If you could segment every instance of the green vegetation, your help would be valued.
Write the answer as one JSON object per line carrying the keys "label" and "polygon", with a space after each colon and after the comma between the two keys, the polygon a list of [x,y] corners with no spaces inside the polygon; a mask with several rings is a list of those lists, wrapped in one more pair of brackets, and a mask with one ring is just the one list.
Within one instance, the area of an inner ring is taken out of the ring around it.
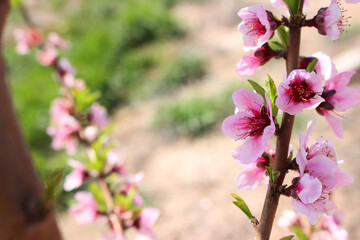
{"label": "green vegetation", "polygon": [[187,99],[165,104],[159,107],[154,116],[154,126],[161,129],[167,129],[173,131],[177,134],[182,135],[187,135],[193,137],[200,136],[212,129],[212,127],[223,120],[224,116],[228,116],[234,112],[234,105],[231,96],[233,91],[239,88],[249,88],[249,86],[239,85],[235,86],[231,86],[222,93],[215,96],[192,96]]}

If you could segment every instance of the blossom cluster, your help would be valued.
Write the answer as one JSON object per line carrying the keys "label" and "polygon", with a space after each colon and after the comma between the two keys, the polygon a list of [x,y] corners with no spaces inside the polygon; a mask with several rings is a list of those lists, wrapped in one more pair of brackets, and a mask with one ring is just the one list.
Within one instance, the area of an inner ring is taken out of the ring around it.
{"label": "blossom cluster", "polygon": [[[237,140],[244,140],[242,145],[232,150],[232,155],[239,163],[245,167],[240,173],[237,180],[237,188],[242,189],[251,189],[259,186],[263,183],[276,185],[276,175],[272,170],[272,166],[276,158],[276,151],[271,149],[271,141],[280,129],[277,116],[279,110],[288,115],[296,115],[307,109],[314,109],[326,120],[336,136],[342,139],[343,135],[341,120],[341,113],[359,104],[360,100],[360,89],[348,86],[351,78],[355,73],[354,71],[338,72],[330,57],[323,52],[318,52],[309,57],[300,56],[299,61],[299,68],[291,71],[277,87],[270,76],[265,88],[253,81],[249,80],[255,91],[244,89],[236,90],[232,96],[236,108],[234,114],[226,118],[222,124],[222,131],[231,138]],[[280,189],[275,189],[278,193],[292,198],[292,204],[295,211],[305,214],[312,225],[316,224],[321,217],[325,215],[329,220],[337,208],[330,196],[333,190],[342,186],[353,183],[353,178],[338,167],[342,162],[337,160],[334,144],[331,140],[324,137],[319,137],[310,145],[309,141],[314,123],[312,120],[308,125],[307,133],[299,133],[299,147],[295,158],[292,157],[296,149],[290,149],[287,161],[288,167],[295,175],[290,184],[284,185]],[[244,36],[244,50],[250,52],[236,64],[236,71],[241,76],[252,76],[259,67],[265,64],[272,58],[282,58],[287,59],[287,52],[289,48],[289,37],[285,27],[315,27],[320,34],[329,36],[331,40],[336,40],[344,30],[345,19],[337,1],[331,1],[329,7],[321,8],[312,19],[306,19],[306,15],[297,15],[292,12],[290,18],[283,16],[280,20],[259,4],[241,9],[238,14],[242,21],[239,25],[239,30]],[[286,1],[271,1],[277,8],[282,5],[290,7]],[[275,42],[271,39],[277,31],[282,42]],[[346,1],[353,4],[359,1]]]}
{"label": "blossom cluster", "polygon": [[57,150],[64,149],[70,155],[78,154],[83,147],[85,154],[80,160],[69,159],[68,165],[73,169],[65,178],[63,187],[65,191],[71,191],[88,186],[88,191],[79,191],[75,193],[75,204],[71,205],[69,211],[80,225],[87,225],[99,219],[99,223],[108,221],[110,230],[102,234],[101,240],[121,240],[125,239],[124,231],[130,228],[136,229],[138,233],[135,240],[150,240],[155,238],[152,228],[161,213],[158,209],[146,206],[144,200],[138,191],[138,184],[143,178],[142,171],[134,175],[128,173],[124,166],[124,161],[113,144],[108,141],[108,135],[111,130],[108,117],[107,109],[96,101],[99,97],[99,93],[92,93],[86,86],[85,82],[81,79],[77,79],[75,69],[67,59],[60,56],[59,51],[69,48],[69,43],[65,41],[56,33],[50,33],[46,42],[38,30],[30,28],[25,30],[16,29],[14,34],[17,44],[16,51],[21,55],[26,54],[33,48],[37,48],[37,59],[40,64],[54,69],[54,75],[61,87],[61,97],[57,98],[51,103],[50,112],[50,125],[47,129],[47,133],[52,139],[52,149]]}
{"label": "blossom cluster", "polygon": [[293,211],[289,210],[285,210],[282,215],[278,220],[277,224],[282,230],[284,236],[291,235],[306,235],[306,232],[309,232],[309,234],[313,240],[349,240],[348,233],[342,226],[344,219],[344,213],[340,211],[336,211],[332,216],[326,216],[314,226],[309,228],[306,223],[302,221],[301,216]]}

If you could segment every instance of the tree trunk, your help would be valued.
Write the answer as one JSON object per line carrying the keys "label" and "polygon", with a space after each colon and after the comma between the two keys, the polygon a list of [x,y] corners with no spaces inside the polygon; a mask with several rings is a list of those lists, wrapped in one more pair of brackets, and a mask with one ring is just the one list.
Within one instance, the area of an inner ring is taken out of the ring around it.
{"label": "tree trunk", "polygon": [[[0,240],[60,240],[61,238],[56,222],[53,210],[48,208],[43,199],[43,187],[32,162],[30,154],[23,137],[16,117],[9,90],[6,81],[6,71],[4,62],[1,52],[0,57]],[[2,39],[2,35],[7,16],[10,8],[9,0],[0,0],[0,39]]]}

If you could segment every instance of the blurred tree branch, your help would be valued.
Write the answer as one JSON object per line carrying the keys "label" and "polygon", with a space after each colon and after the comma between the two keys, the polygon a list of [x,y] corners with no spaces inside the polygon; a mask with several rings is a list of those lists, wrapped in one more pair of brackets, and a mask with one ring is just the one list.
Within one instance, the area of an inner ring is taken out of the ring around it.
{"label": "blurred tree branch", "polygon": [[[36,172],[22,134],[16,117],[9,90],[6,81],[6,71],[3,58],[0,55],[0,190],[0,239],[9,240],[13,239],[16,240],[60,240],[61,238],[56,222],[53,210],[44,200],[44,190],[41,182]],[[6,20],[10,7],[9,0],[0,0],[0,39],[2,39],[2,35]]]}

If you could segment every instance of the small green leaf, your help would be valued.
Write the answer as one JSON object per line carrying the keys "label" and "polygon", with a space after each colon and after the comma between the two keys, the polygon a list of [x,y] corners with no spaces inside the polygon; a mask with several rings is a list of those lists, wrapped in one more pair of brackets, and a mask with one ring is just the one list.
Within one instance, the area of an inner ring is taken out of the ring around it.
{"label": "small green leaf", "polygon": [[277,171],[273,172],[274,183],[275,183],[280,175],[280,171]]}
{"label": "small green leaf", "polygon": [[62,192],[63,186],[63,182],[64,170],[58,170],[46,176],[42,179],[44,186],[45,189],[44,194],[45,201],[51,204],[55,203]]}
{"label": "small green leaf", "polygon": [[266,92],[264,88],[254,81],[249,79],[248,81],[252,86],[256,92],[262,96],[264,100],[264,105],[266,105],[266,100],[265,96]]}
{"label": "small green leaf", "polygon": [[306,234],[304,232],[302,228],[296,225],[297,226],[293,226],[289,227],[290,231],[292,231],[299,240],[308,240],[308,238]]}
{"label": "small green leaf", "polygon": [[289,35],[288,31],[286,31],[285,27],[281,25],[281,26],[278,27],[277,32],[278,35],[283,45],[283,46],[287,47],[289,44]]}
{"label": "small green leaf", "polygon": [[104,196],[102,191],[97,183],[94,182],[89,185],[88,190],[90,192],[93,194],[98,204],[98,210],[101,212],[107,212],[107,207],[106,205]]}
{"label": "small green leaf", "polygon": [[266,170],[269,176],[269,180],[271,183],[275,183],[274,178],[273,172],[271,167],[267,166],[266,165]]}
{"label": "small green leaf", "polygon": [[318,61],[319,60],[315,58],[312,62],[310,62],[306,69],[307,72],[313,72]]}
{"label": "small green leaf", "polygon": [[290,235],[285,237],[284,237],[278,240],[290,240],[294,238],[294,235]]}
{"label": "small green leaf", "polygon": [[271,49],[275,51],[279,49],[286,50],[286,46],[285,46],[281,43],[277,41],[269,41],[268,43]]}
{"label": "small green leaf", "polygon": [[265,86],[267,90],[267,94],[269,98],[270,99],[272,104],[272,108],[273,116],[276,117],[277,117],[278,111],[278,109],[275,103],[276,99],[278,95],[277,93],[277,89],[276,85],[274,81],[271,77],[272,76],[268,75],[268,81],[265,81]]}
{"label": "small green leaf", "polygon": [[291,150],[288,158],[290,160],[292,160],[293,156],[293,150]]}
{"label": "small green leaf", "polygon": [[288,7],[291,14],[291,15],[295,15],[298,11],[300,7],[300,0],[283,0],[286,4]]}
{"label": "small green leaf", "polygon": [[234,203],[234,204],[241,209],[250,220],[254,217],[253,216],[250,211],[244,200],[239,196],[233,193],[231,195],[237,200],[232,202]]}

